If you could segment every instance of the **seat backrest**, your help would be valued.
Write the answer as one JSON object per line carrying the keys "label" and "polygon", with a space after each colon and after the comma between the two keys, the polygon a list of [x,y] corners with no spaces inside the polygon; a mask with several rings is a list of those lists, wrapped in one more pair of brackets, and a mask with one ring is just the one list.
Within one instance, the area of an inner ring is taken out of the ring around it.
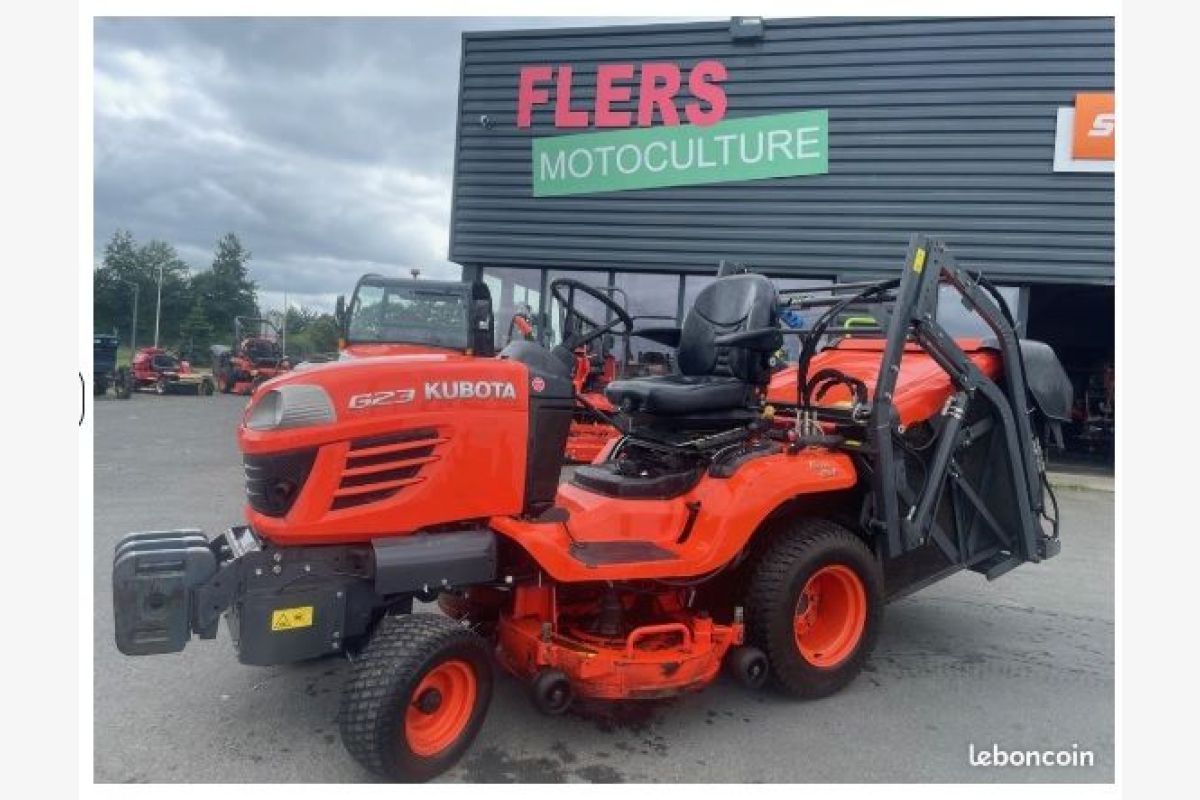
{"label": "seat backrest", "polygon": [[778,326],[777,308],[778,300],[774,284],[764,276],[756,274],[741,274],[719,278],[700,292],[684,320],[678,351],[678,363],[681,374],[695,376],[709,375],[738,378],[749,383],[763,383],[770,377],[769,354],[738,347],[718,347],[715,342],[717,336],[747,330]]}

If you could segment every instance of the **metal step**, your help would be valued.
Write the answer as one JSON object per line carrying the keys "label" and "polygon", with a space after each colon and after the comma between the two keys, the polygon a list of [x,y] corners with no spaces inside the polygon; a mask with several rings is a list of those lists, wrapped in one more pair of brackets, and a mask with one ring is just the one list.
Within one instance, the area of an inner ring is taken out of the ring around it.
{"label": "metal step", "polygon": [[630,540],[577,542],[571,545],[570,552],[573,558],[589,567],[632,563],[674,560],[679,557],[673,552],[663,548],[653,542]]}
{"label": "metal step", "polygon": [[998,553],[991,557],[970,567],[974,571],[983,574],[990,581],[994,580],[1023,563],[1019,557],[1011,554]]}

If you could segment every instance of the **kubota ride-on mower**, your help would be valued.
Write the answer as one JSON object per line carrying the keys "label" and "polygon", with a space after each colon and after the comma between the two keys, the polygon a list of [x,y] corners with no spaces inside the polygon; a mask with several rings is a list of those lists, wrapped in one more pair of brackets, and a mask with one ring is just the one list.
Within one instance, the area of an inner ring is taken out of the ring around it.
{"label": "kubota ride-on mower", "polygon": [[[113,576],[116,642],[127,655],[181,651],[193,634],[212,639],[225,613],[241,662],[268,666],[342,652],[354,656],[339,715],[343,744],[369,770],[400,780],[429,779],[453,765],[471,745],[492,699],[493,663],[525,683],[538,709],[561,713],[575,700],[644,700],[701,689],[723,666],[751,688],[770,680],[785,694],[809,699],[834,693],[858,675],[879,634],[884,603],[964,568],[995,578],[1023,562],[1051,558],[1060,548],[1032,417],[1069,408],[1070,390],[1052,353],[1031,345],[1038,359],[1025,361],[1014,327],[986,282],[958,269],[940,243],[915,236],[900,279],[862,287],[851,299],[781,297],[768,279],[752,273],[722,277],[699,293],[681,328],[651,332],[677,350],[677,374],[615,381],[605,388],[624,433],[599,463],[577,468],[572,481],[556,487],[574,405],[571,380],[577,337],[549,350],[533,342],[515,342],[493,360],[424,354],[330,363],[278,378],[251,399],[238,432],[247,479],[247,521],[210,540],[196,530],[130,534],[116,548]],[[803,336],[799,378],[790,408],[765,405],[769,355],[780,347],[779,309],[796,303],[829,307]],[[955,288],[996,334],[991,343],[953,341],[933,314],[939,283]],[[884,332],[873,344],[845,348],[831,322],[850,299],[878,301]],[[612,310],[614,321],[585,334],[595,338],[630,321],[610,296],[565,279],[558,286],[589,294]],[[454,617],[412,612],[413,599],[434,599]]]}
{"label": "kubota ride-on mower", "polygon": [[233,346],[214,345],[212,349],[213,371],[219,392],[248,395],[264,382],[291,369],[291,365],[281,348],[278,328],[268,320],[237,316],[234,320],[234,331]]}

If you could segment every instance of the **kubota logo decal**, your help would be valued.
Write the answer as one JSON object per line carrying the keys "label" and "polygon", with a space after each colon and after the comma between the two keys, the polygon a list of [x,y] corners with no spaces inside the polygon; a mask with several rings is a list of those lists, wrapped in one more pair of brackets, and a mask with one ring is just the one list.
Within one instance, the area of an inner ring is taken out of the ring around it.
{"label": "kubota logo decal", "polygon": [[475,400],[498,399],[516,399],[516,393],[513,384],[509,382],[493,381],[440,381],[426,383],[424,389],[424,399],[429,400]]}

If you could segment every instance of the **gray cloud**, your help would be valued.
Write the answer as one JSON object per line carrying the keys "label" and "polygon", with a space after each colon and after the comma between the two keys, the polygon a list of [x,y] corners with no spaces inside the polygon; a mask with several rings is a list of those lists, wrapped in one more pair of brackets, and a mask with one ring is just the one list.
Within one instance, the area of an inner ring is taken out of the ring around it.
{"label": "gray cloud", "polygon": [[365,271],[401,272],[419,266],[427,276],[457,277],[460,268],[446,260],[460,40],[460,31],[610,23],[615,20],[572,19],[179,19],[105,19],[96,21],[94,54],[95,174],[95,258],[116,228],[127,227],[142,241],[158,237],[174,244],[195,271],[209,267],[214,241],[226,231],[235,230],[254,254],[251,265],[264,307],[278,307],[285,289],[292,301],[326,308]]}

